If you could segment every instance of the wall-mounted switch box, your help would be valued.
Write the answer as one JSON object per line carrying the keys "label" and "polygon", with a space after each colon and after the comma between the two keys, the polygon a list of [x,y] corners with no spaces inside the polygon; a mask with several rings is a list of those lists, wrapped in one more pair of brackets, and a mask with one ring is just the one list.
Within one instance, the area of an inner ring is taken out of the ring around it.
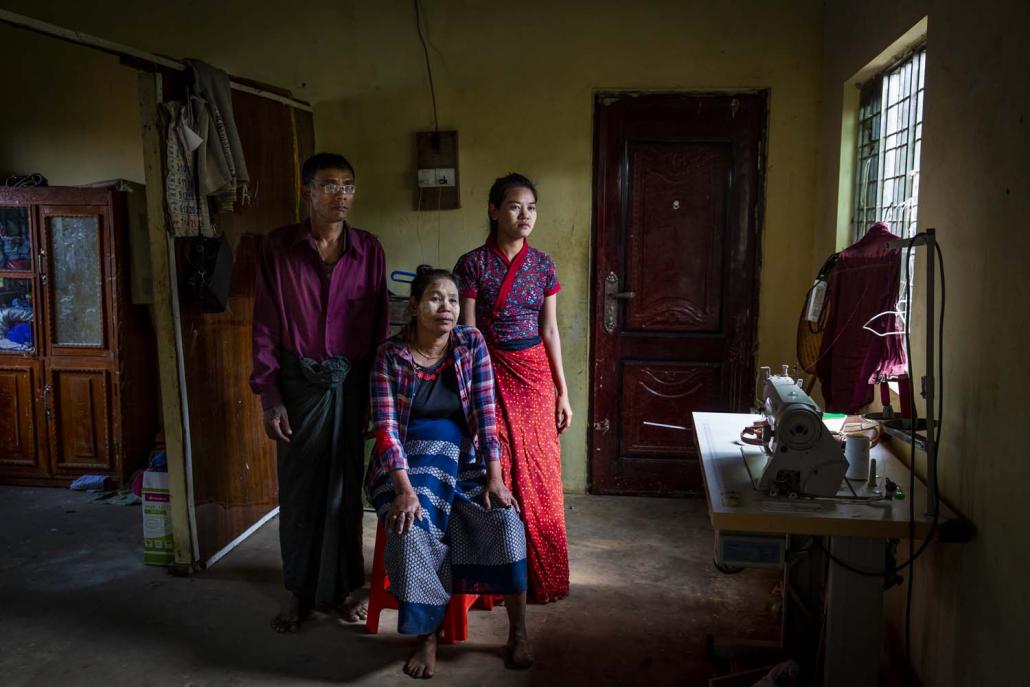
{"label": "wall-mounted switch box", "polygon": [[458,164],[457,131],[442,131],[438,132],[416,132],[416,157],[417,183],[415,191],[415,210],[440,210],[460,208],[460,196]]}
{"label": "wall-mounted switch box", "polygon": [[450,187],[455,186],[455,170],[452,168],[441,168],[437,169],[418,169],[418,186],[421,188],[444,187]]}

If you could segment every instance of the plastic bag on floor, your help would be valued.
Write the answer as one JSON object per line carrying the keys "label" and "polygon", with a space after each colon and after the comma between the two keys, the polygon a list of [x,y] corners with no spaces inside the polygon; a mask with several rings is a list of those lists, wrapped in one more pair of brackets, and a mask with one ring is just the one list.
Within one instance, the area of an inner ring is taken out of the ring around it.
{"label": "plastic bag on floor", "polygon": [[794,660],[788,660],[776,665],[760,680],[753,685],[753,687],[792,687],[796,685],[798,676],[800,671],[799,664]]}

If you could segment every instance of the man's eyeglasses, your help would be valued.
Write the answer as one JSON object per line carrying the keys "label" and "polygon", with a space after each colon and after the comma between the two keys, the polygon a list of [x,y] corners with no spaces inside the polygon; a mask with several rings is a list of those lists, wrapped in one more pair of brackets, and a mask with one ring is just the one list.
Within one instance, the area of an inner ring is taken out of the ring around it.
{"label": "man's eyeglasses", "polygon": [[353,184],[324,183],[316,181],[311,185],[328,195],[335,195],[338,193],[342,193],[345,195],[353,195],[356,190],[356,186]]}

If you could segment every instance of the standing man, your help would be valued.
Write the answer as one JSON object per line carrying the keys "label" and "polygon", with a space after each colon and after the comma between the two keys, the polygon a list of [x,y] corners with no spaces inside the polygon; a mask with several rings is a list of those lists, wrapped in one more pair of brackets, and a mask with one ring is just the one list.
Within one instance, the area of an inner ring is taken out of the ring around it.
{"label": "standing man", "polygon": [[252,390],[261,396],[266,434],[278,442],[279,518],[284,582],[288,595],[271,626],[278,632],[293,632],[313,608],[336,610],[345,621],[364,620],[367,608],[352,595],[364,584],[362,533],[363,430],[366,419],[371,361],[389,326],[384,251],[373,234],[351,227],[347,220],[356,194],[353,166],[341,155],[320,152],[306,161],[302,169],[302,198],[308,209],[309,220],[280,228],[265,237],[260,250],[253,322],[253,370],[250,380]]}

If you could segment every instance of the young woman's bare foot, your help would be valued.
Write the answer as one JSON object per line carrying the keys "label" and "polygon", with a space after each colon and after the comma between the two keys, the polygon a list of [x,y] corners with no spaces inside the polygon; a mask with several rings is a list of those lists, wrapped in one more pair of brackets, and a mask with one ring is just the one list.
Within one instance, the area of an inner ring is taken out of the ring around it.
{"label": "young woman's bare foot", "polygon": [[409,676],[419,679],[428,679],[434,676],[438,640],[437,633],[432,633],[425,635],[419,635],[416,641],[416,647],[402,669]]}
{"label": "young woman's bare foot", "polygon": [[526,592],[505,596],[505,604],[509,622],[509,634],[505,654],[505,665],[510,668],[517,669],[528,669],[534,662],[529,641],[526,620]]}
{"label": "young woman's bare foot", "polygon": [[509,630],[509,638],[506,647],[505,663],[506,667],[521,670],[527,669],[533,665],[534,661],[528,636],[523,632],[517,632],[514,630]]}
{"label": "young woman's bare foot", "polygon": [[367,603],[359,599],[353,594],[349,594],[340,605],[337,609],[340,618],[345,621],[351,623],[367,620]]}
{"label": "young woman's bare foot", "polygon": [[283,602],[280,612],[271,620],[271,626],[274,631],[281,633],[291,633],[296,631],[301,623],[306,619],[310,613],[310,605],[302,601],[296,594],[290,593]]}

